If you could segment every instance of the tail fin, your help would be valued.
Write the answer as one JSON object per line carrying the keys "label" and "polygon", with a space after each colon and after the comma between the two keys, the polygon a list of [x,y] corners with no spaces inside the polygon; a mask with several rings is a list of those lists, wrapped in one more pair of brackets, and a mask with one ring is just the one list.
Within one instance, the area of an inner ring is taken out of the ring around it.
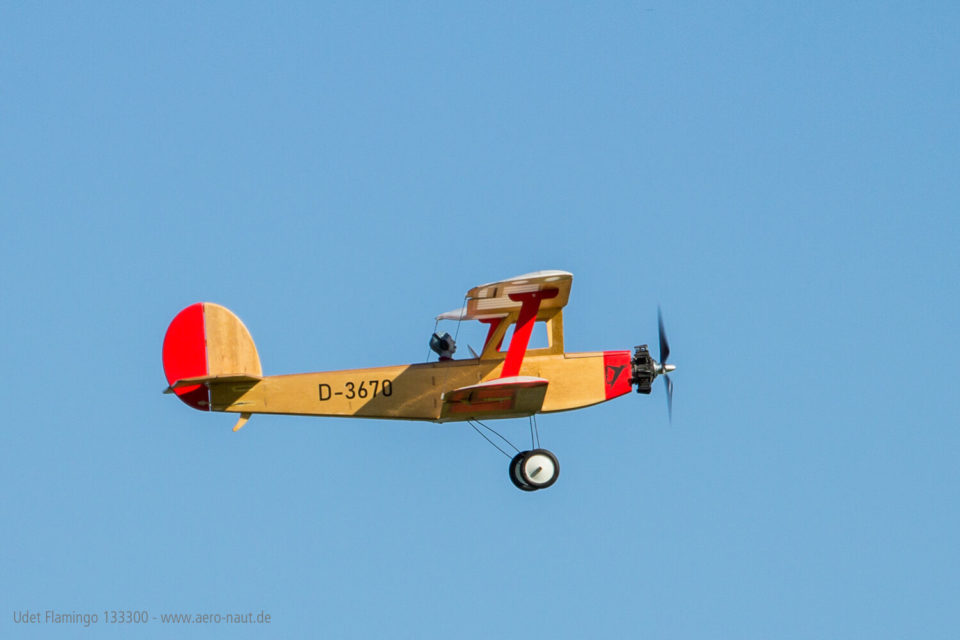
{"label": "tail fin", "polygon": [[[199,379],[232,378],[259,379],[262,375],[259,358],[251,335],[240,319],[225,307],[212,303],[204,302],[194,304],[182,310],[169,325],[163,342],[163,365],[169,388],[185,403],[199,410],[210,410],[209,388]],[[190,382],[196,380],[196,384],[176,384],[181,381]]]}

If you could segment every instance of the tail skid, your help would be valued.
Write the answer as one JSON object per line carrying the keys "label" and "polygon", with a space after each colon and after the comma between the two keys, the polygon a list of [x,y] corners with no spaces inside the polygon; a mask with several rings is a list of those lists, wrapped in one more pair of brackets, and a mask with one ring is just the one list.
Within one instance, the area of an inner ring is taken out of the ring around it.
{"label": "tail skid", "polygon": [[239,431],[247,422],[250,418],[252,414],[250,413],[242,413],[240,417],[237,422],[233,428],[233,432]]}

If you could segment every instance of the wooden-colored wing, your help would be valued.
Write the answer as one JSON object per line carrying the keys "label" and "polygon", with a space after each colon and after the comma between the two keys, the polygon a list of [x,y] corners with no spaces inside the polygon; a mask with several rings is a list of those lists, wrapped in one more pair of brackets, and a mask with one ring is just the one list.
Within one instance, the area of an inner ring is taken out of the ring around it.
{"label": "wooden-colored wing", "polygon": [[497,418],[528,415],[538,412],[542,407],[549,380],[530,376],[516,376],[507,378],[500,378],[477,384],[459,388],[444,394],[440,421],[464,420],[478,418]]}

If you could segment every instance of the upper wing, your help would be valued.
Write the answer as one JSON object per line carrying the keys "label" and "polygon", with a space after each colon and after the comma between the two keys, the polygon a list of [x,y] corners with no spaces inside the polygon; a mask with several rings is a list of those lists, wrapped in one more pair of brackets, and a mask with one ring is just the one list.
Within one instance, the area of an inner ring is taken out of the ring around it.
{"label": "upper wing", "polygon": [[437,319],[463,320],[470,319],[487,319],[504,317],[513,312],[519,312],[522,306],[522,299],[518,294],[550,291],[552,296],[542,298],[538,308],[540,313],[557,311],[568,303],[573,274],[557,270],[547,270],[534,272],[495,282],[480,285],[469,290],[467,294],[467,305],[461,309],[451,311],[438,315]]}

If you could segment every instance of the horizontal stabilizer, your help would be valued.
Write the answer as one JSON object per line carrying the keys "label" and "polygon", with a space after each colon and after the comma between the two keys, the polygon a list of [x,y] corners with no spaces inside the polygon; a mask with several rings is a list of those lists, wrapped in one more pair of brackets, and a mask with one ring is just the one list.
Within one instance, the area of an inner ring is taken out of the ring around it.
{"label": "horizontal stabilizer", "polygon": [[539,411],[542,406],[548,383],[546,379],[529,376],[514,376],[506,378],[500,378],[479,384],[462,387],[444,394],[441,420],[464,420],[476,418],[486,418],[530,415]]}
{"label": "horizontal stabilizer", "polygon": [[164,390],[164,393],[175,393],[176,389],[201,384],[232,383],[249,383],[253,384],[260,381],[263,377],[244,374],[220,374],[222,375],[203,376],[184,378],[177,380]]}

